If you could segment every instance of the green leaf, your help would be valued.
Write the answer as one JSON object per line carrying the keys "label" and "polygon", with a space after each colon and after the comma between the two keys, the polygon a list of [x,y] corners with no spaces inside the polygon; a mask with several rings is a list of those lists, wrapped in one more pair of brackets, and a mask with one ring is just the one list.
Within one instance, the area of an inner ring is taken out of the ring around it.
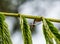
{"label": "green leaf", "polygon": [[50,21],[46,20],[48,25],[49,25],[49,27],[52,32],[59,40],[60,42],[60,32]]}
{"label": "green leaf", "polygon": [[20,17],[20,24],[21,28],[24,41],[24,44],[32,44],[32,40],[30,27],[28,23],[27,22],[26,18],[25,18],[21,16]]}
{"label": "green leaf", "polygon": [[50,21],[45,19],[46,18],[42,18],[43,22],[43,31],[45,36],[46,42],[46,44],[54,44],[53,39],[55,39],[56,43],[56,44],[60,44],[60,35],[58,29],[55,27],[54,26]]}
{"label": "green leaf", "polygon": [[45,37],[46,40],[46,44],[54,44],[53,41],[53,36],[51,35],[51,31],[50,31],[48,26],[44,18],[43,19],[43,30]]}
{"label": "green leaf", "polygon": [[48,20],[46,20],[47,24],[48,24],[51,31],[55,37],[54,38],[56,42],[56,44],[60,44],[60,31]]}
{"label": "green leaf", "polygon": [[12,44],[10,37],[10,35],[7,24],[4,22],[5,18],[6,17],[2,14],[0,14],[0,44]]}

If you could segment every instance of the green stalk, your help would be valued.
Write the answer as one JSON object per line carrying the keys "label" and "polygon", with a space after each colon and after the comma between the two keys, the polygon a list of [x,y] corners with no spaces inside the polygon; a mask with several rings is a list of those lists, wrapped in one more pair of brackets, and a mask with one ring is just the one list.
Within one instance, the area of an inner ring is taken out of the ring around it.
{"label": "green stalk", "polygon": [[[39,19],[39,21],[43,20],[41,18],[43,17],[39,16],[35,16],[22,14],[16,13],[12,13],[0,12],[0,14],[3,14],[7,16],[19,17],[21,16],[19,15],[26,17],[24,18],[35,19]],[[60,19],[56,19],[50,18],[44,18],[46,19],[53,22],[56,22],[60,23]]]}

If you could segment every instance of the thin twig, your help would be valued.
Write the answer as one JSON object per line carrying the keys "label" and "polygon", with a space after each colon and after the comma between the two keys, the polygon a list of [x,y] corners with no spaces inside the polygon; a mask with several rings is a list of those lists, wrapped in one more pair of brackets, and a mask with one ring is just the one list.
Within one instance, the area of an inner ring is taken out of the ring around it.
{"label": "thin twig", "polygon": [[[35,16],[22,14],[16,13],[10,13],[4,12],[0,12],[0,14],[3,14],[7,16],[19,17],[21,16],[19,15],[21,15],[27,18],[32,19],[39,19],[41,22],[42,19],[41,18],[43,17],[39,16]],[[56,22],[60,23],[60,19],[56,19],[50,18],[45,18],[53,22]]]}

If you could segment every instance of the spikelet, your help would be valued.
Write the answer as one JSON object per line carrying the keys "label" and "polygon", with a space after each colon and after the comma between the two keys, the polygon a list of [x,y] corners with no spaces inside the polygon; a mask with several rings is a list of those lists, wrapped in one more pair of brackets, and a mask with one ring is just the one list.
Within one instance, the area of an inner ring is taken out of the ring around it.
{"label": "spikelet", "polygon": [[2,14],[0,14],[0,44],[12,44],[10,37],[10,34],[8,29],[8,25],[4,22],[5,18],[6,17]]}
{"label": "spikelet", "polygon": [[22,32],[24,43],[25,44],[32,44],[32,39],[31,34],[30,27],[27,22],[26,20],[27,19],[21,16],[20,17],[20,24]]}
{"label": "spikelet", "polygon": [[57,28],[55,27],[54,26],[50,21],[45,19],[46,18],[42,18],[43,24],[43,31],[45,36],[46,42],[46,44],[54,44],[53,39],[56,41],[56,44],[60,44],[60,34]]}

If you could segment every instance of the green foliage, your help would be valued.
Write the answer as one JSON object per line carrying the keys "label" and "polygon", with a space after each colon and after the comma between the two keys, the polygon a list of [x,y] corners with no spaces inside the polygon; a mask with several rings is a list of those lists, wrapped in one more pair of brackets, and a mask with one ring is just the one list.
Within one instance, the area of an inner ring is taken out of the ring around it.
{"label": "green foliage", "polygon": [[[54,44],[54,39],[56,43],[56,44],[60,44],[60,32],[48,19],[41,17],[41,19],[43,23],[43,32],[46,40],[46,44]],[[8,29],[8,25],[6,23],[5,21],[4,23],[5,17],[3,14],[0,14],[0,44],[12,44],[12,42],[10,38],[10,34]],[[23,37],[24,43],[25,44],[32,44],[32,40],[30,27],[26,19],[26,18],[21,15],[20,16],[20,25]],[[56,20],[56,21],[60,21],[60,20]],[[30,16],[29,16],[30,18],[32,17]],[[34,16],[34,18],[35,18],[35,17]],[[39,19],[39,21],[40,21],[40,20]],[[54,21],[55,21],[55,20],[54,19]]]}
{"label": "green foliage", "polygon": [[46,42],[46,44],[54,44],[53,39],[56,41],[56,44],[60,44],[60,33],[56,27],[54,27],[54,26],[50,21],[43,18],[42,17],[43,23],[43,31],[45,36]]}
{"label": "green foliage", "polygon": [[7,24],[4,22],[5,18],[4,15],[0,14],[0,44],[12,44],[10,37],[10,35]]}
{"label": "green foliage", "polygon": [[27,19],[21,16],[20,17],[20,24],[21,28],[24,41],[24,44],[32,44],[32,39],[31,34],[30,27],[27,22],[26,20]]}

